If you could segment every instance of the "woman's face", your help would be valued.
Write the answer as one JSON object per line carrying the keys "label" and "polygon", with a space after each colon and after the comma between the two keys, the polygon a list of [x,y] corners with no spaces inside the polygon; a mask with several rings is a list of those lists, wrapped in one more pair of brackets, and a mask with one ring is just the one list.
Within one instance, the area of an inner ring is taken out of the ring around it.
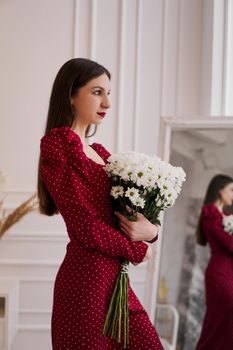
{"label": "woman's face", "polygon": [[100,76],[91,80],[84,86],[80,88],[77,92],[71,99],[71,104],[73,108],[75,115],[75,122],[86,126],[90,124],[99,125],[104,118],[107,111],[110,107],[110,102],[109,98],[110,90],[110,81],[107,75],[104,74]]}
{"label": "woman's face", "polygon": [[230,183],[227,185],[219,192],[220,194],[221,199],[224,205],[229,206],[233,204],[233,183]]}

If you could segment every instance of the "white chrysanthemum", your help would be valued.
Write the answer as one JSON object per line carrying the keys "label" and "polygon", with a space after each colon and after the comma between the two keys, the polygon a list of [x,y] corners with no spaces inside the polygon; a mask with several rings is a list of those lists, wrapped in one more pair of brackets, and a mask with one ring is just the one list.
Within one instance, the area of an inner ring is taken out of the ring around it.
{"label": "white chrysanthemum", "polygon": [[170,190],[166,195],[164,199],[165,199],[165,207],[170,207],[174,204],[177,197],[177,195],[175,191]]}
{"label": "white chrysanthemum", "polygon": [[125,197],[128,197],[133,204],[134,204],[136,200],[140,197],[139,190],[133,187],[132,188],[128,188],[126,192],[125,193]]}
{"label": "white chrysanthemum", "polygon": [[146,174],[145,169],[142,168],[144,167],[140,167],[136,166],[136,167],[132,173],[131,178],[131,179],[136,185],[140,187],[141,186],[145,183],[146,179]]}
{"label": "white chrysanthemum", "polygon": [[120,196],[122,197],[124,194],[124,190],[122,186],[113,186],[111,190],[111,193],[110,194],[116,199]]}
{"label": "white chrysanthemum", "polygon": [[[181,167],[175,167],[155,156],[149,156],[143,153],[131,152],[123,153],[112,155],[108,158],[109,164],[106,165],[106,170],[109,176],[112,177],[117,176],[120,182],[129,189],[122,195],[128,197],[133,204],[139,206],[139,203],[144,206],[153,190],[157,190],[157,198],[155,198],[155,205],[163,209],[172,206],[181,190],[182,184],[185,180],[186,175]],[[114,196],[119,196],[117,190],[113,190]],[[143,199],[140,195],[141,192],[143,195]],[[161,200],[157,202],[158,199]]]}
{"label": "white chrysanthemum", "polygon": [[171,191],[171,187],[169,182],[165,181],[161,182],[159,182],[159,186],[161,195],[165,195]]}
{"label": "white chrysanthemum", "polygon": [[132,172],[129,166],[128,168],[127,165],[125,168],[121,170],[120,175],[121,179],[125,181],[130,181],[131,179]]}
{"label": "white chrysanthemum", "polygon": [[226,231],[231,235],[233,235],[233,215],[228,215],[230,216],[225,216],[223,219],[223,224],[225,231]]}
{"label": "white chrysanthemum", "polygon": [[137,198],[136,201],[135,199],[133,205],[134,203],[134,205],[143,209],[145,205],[145,200],[142,198],[141,197]]}

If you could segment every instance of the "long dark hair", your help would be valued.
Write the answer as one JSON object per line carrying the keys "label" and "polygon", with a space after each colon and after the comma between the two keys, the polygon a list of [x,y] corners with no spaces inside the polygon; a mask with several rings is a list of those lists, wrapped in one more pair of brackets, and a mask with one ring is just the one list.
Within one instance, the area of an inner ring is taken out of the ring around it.
{"label": "long dark hair", "polygon": [[[233,178],[227,175],[221,174],[219,174],[214,176],[211,180],[209,184],[204,198],[203,205],[215,203],[219,198],[220,200],[220,190],[221,190],[226,186],[231,183],[233,183]],[[197,243],[204,246],[208,243],[206,239],[205,234],[201,226],[200,222],[201,214],[198,221],[198,224],[196,230],[196,235]]]}
{"label": "long dark hair", "polygon": [[[80,88],[84,86],[93,79],[105,73],[111,80],[111,74],[105,67],[91,60],[83,58],[75,58],[68,61],[64,64],[62,66],[58,72],[53,84],[49,105],[45,130],[45,136],[50,132],[52,128],[67,126],[71,127],[73,124],[75,116],[72,109],[70,99],[76,94]],[[40,213],[51,216],[58,213],[56,206],[41,177],[41,156],[39,157],[38,174],[38,180],[37,189]],[[90,135],[90,131],[91,125],[88,125],[86,132],[86,138],[94,135],[96,131],[96,126],[93,134]]]}

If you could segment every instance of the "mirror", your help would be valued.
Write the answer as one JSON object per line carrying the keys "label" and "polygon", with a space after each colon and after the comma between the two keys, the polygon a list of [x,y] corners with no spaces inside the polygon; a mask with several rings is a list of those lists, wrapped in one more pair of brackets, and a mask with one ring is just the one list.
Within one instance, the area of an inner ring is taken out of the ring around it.
{"label": "mirror", "polygon": [[163,159],[176,166],[180,166],[185,170],[187,177],[181,193],[173,207],[164,212],[163,223],[160,233],[160,241],[155,253],[154,265],[151,271],[158,275],[151,284],[151,289],[156,288],[155,325],[160,336],[164,341],[164,348],[174,350],[194,350],[200,335],[205,309],[205,303],[204,274],[210,255],[209,247],[203,247],[196,244],[195,231],[204,196],[210,179],[218,173],[224,173],[233,176],[233,163],[232,159],[233,149],[233,118],[210,118],[206,123],[197,121],[185,123],[171,119],[165,121],[163,144]]}

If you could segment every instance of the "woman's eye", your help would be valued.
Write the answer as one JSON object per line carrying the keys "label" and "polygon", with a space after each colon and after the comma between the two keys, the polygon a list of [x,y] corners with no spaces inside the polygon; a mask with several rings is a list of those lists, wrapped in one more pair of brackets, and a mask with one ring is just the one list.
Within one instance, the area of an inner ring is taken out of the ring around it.
{"label": "woman's eye", "polygon": [[98,90],[93,92],[95,93],[93,94],[97,95],[101,94],[101,90]]}

